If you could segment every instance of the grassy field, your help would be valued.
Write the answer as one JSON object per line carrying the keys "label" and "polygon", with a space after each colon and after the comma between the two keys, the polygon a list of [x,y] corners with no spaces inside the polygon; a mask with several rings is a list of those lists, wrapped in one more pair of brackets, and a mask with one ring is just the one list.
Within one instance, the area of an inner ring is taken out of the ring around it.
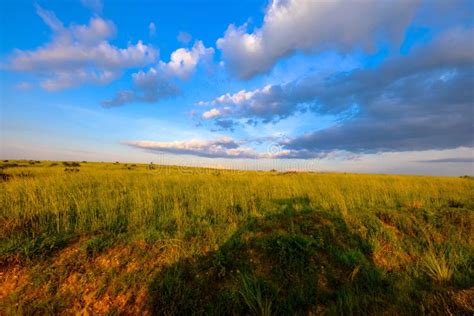
{"label": "grassy field", "polygon": [[474,182],[473,178],[339,174],[261,172],[157,166],[142,164],[30,161],[2,161],[0,176],[0,315],[73,313],[108,314],[254,314],[258,315],[329,314],[474,314]]}

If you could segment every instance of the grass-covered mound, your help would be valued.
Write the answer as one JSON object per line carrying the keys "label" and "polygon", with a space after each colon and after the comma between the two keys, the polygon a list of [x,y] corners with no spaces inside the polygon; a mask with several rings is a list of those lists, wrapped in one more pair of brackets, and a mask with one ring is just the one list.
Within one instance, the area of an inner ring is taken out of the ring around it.
{"label": "grass-covered mound", "polygon": [[[449,312],[456,314],[469,314],[472,310],[472,302],[462,301],[473,294],[472,288],[466,292],[461,289],[474,285],[473,256],[466,244],[453,249],[436,249],[435,245],[422,245],[427,239],[416,242],[407,234],[417,233],[424,234],[418,224],[426,225],[423,219],[416,219],[409,227],[389,228],[376,216],[367,218],[366,232],[350,229],[341,215],[307,209],[295,213],[289,200],[288,207],[283,213],[252,221],[243,227],[215,252],[202,256],[188,258],[162,270],[155,277],[150,286],[150,302],[153,312],[158,315],[195,314],[208,315],[241,314],[263,315],[352,314],[411,314],[415,313],[442,314]],[[395,238],[400,239],[392,245],[401,248],[385,254],[394,258],[376,258],[371,238],[380,240]],[[419,258],[411,256],[404,246],[422,249],[427,246],[428,254]],[[463,257],[449,263],[446,257],[455,253]],[[397,256],[406,257],[402,263]],[[296,199],[294,204],[306,200]]]}

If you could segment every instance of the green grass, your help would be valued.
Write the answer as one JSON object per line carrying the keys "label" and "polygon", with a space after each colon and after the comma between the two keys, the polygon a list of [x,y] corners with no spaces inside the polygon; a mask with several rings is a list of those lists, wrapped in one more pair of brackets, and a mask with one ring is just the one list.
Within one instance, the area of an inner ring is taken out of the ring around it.
{"label": "green grass", "polygon": [[438,255],[433,250],[429,250],[423,259],[424,268],[429,277],[436,281],[441,282],[447,282],[451,279],[453,272],[453,268],[451,267],[450,260],[446,259],[446,254],[442,253]]}
{"label": "green grass", "polygon": [[5,314],[55,313],[60,312],[121,313],[188,314],[356,314],[473,313],[474,290],[474,182],[471,178],[377,175],[259,172],[116,163],[9,161],[2,163],[0,183],[0,264],[6,273],[0,280],[2,287],[10,289],[0,298]]}

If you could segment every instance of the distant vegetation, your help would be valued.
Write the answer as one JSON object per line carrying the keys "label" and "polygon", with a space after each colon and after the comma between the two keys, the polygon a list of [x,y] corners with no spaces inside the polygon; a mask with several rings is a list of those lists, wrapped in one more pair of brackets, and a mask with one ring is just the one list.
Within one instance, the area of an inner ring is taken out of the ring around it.
{"label": "distant vegetation", "polygon": [[188,168],[142,164],[10,161],[2,162],[0,181],[0,314],[50,314],[55,313],[140,314],[145,311],[158,315],[223,314],[282,315],[305,314],[474,314],[474,180],[470,177],[440,177],[373,175],[263,172]]}
{"label": "distant vegetation", "polygon": [[67,167],[79,167],[81,166],[79,162],[63,162],[62,164]]}

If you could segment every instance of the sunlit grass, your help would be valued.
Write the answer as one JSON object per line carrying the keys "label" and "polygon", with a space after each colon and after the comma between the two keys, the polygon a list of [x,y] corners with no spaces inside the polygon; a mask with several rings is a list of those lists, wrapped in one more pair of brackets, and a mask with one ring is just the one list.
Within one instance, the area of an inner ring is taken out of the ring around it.
{"label": "sunlit grass", "polygon": [[423,259],[423,264],[425,272],[434,280],[438,282],[446,282],[450,280],[453,274],[453,269],[450,264],[445,253],[435,254],[434,250],[430,249]]}
{"label": "sunlit grass", "polygon": [[[58,312],[80,306],[90,306],[91,313],[122,312],[133,307],[149,309],[159,314],[197,311],[202,314],[289,314],[298,313],[377,314],[389,309],[388,313],[449,312],[441,306],[454,306],[455,297],[465,297],[474,284],[474,181],[470,178],[416,176],[262,172],[189,168],[140,164],[8,161],[2,163],[0,190],[0,258],[2,265],[25,269],[29,279],[15,285],[6,302],[10,314]],[[439,296],[452,303],[437,306]],[[76,289],[56,291],[64,287]],[[93,299],[84,293],[94,293]]]}

